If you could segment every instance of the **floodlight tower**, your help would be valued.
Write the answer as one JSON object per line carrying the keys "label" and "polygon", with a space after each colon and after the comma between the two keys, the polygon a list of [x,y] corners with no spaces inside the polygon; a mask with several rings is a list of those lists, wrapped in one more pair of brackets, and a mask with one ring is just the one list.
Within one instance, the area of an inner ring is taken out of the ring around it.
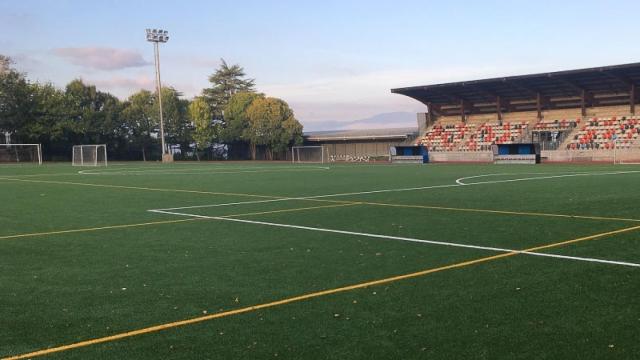
{"label": "floodlight tower", "polygon": [[167,150],[165,144],[162,101],[161,88],[160,68],[159,47],[159,43],[165,43],[169,40],[168,31],[160,29],[146,29],[146,39],[154,44],[154,50],[156,74],[156,85],[158,97],[160,118],[160,132],[162,151],[162,161],[166,162],[165,155],[167,155]]}

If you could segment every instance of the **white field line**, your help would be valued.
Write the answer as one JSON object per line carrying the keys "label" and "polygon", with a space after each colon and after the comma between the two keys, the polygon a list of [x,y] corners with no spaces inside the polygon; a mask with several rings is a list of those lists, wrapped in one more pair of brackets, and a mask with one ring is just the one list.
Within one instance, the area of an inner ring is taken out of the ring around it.
{"label": "white field line", "polygon": [[217,220],[249,224],[313,231],[365,237],[427,244],[489,251],[508,253],[514,253],[535,256],[555,258],[569,260],[633,267],[640,268],[640,264],[636,263],[606,260],[602,259],[568,256],[511,249],[458,243],[429,240],[369,233],[323,228],[305,226],[258,221],[227,217],[208,216],[158,210],[148,210],[150,212],[203,219]]}
{"label": "white field line", "polygon": [[323,171],[330,170],[330,167],[312,166],[308,166],[304,167],[255,167],[248,169],[244,167],[209,168],[197,167],[199,168],[175,169],[141,169],[143,168],[133,169],[99,170],[87,169],[78,171],[78,174],[85,175],[137,175],[160,174],[170,175],[201,174],[225,174],[244,173],[267,172],[309,171]]}
{"label": "white field line", "polygon": [[295,200],[294,198],[279,198],[275,199],[262,200],[246,201],[238,202],[215,204],[210,204],[190,206],[179,207],[159,209],[153,209],[148,211],[157,212],[175,210],[193,209],[202,208],[206,208],[221,207],[238,205],[253,204],[276,202]]}
{"label": "white field line", "polygon": [[[118,168],[115,166],[107,168],[86,168],[78,172],[95,173],[124,172],[137,172],[135,171],[152,173],[155,172],[163,172],[193,170],[199,170],[206,171],[214,169],[217,170],[240,170],[275,169],[296,168],[296,166],[289,165],[279,166],[248,166],[205,164],[200,165],[192,164],[183,164],[177,167],[178,163],[173,163],[172,167],[168,168],[162,165],[154,165]],[[321,166],[298,166],[301,167],[323,167]]]}
{"label": "white field line", "polygon": [[591,176],[616,175],[634,173],[640,173],[640,170],[636,171],[622,171],[603,173],[575,173],[559,175],[500,180],[487,181],[470,183],[464,183],[463,180],[467,179],[483,177],[495,176],[518,175],[510,173],[489,174],[465,177],[457,179],[455,184],[433,185],[429,186],[376,190],[346,193],[337,193],[331,194],[296,197],[279,197],[275,199],[267,200],[260,200],[239,202],[218,204],[189,206],[159,209],[152,210],[180,210],[196,208],[200,208],[217,207],[235,205],[253,204],[280,201],[303,200],[310,200],[331,197],[335,197],[359,195],[364,195],[380,193],[400,192],[457,187],[465,186],[491,184],[521,181],[526,181],[544,179],[558,178],[576,176]]}
{"label": "white field line", "polygon": [[[491,184],[504,183],[518,181],[524,181],[546,179],[558,177],[579,176],[587,176],[616,175],[634,173],[640,173],[640,169],[635,171],[622,171],[603,173],[588,173],[570,174],[539,177],[532,177],[513,179],[499,180],[469,183],[461,183],[457,182],[466,179],[465,177],[456,180],[456,184],[450,184],[429,186],[405,188],[387,189],[368,191],[322,195],[310,196],[301,199],[310,199],[345,196],[356,195],[361,195],[391,192],[399,192],[421,190],[454,187],[476,185]],[[498,174],[492,176],[503,175],[505,174]],[[493,174],[488,174],[484,176],[490,176]]]}
{"label": "white field line", "polygon": [[465,180],[475,178],[495,176],[517,175],[519,174],[509,174],[505,173],[501,174],[493,174],[479,175],[467,177],[460,178],[456,180],[456,184],[464,186],[475,185],[488,184],[503,183],[534,180],[543,179],[549,179],[570,177],[585,176],[592,176],[615,175],[635,173],[640,173],[640,170],[631,170],[629,171],[622,171],[599,173],[577,173],[557,175],[542,176],[536,177],[522,178],[499,180],[467,183],[463,181]]}
{"label": "white field line", "polygon": [[310,200],[328,197],[334,197],[352,195],[368,194],[381,192],[404,191],[421,190],[435,188],[458,187],[463,185],[453,184],[447,185],[439,185],[413,188],[393,189],[379,190],[363,192],[346,193],[310,196],[302,197],[280,197],[275,199],[263,200],[256,200],[239,202],[216,204],[208,204],[191,206],[157,209],[152,209],[148,211],[179,210],[201,208],[220,207],[225,206],[238,205],[253,204],[273,202],[283,201],[306,200]]}

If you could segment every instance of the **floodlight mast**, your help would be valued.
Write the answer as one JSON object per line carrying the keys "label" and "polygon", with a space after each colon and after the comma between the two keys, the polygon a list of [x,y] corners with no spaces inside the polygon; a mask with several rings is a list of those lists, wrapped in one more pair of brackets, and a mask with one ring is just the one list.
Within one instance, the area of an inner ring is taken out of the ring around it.
{"label": "floodlight mast", "polygon": [[162,150],[162,161],[165,162],[165,154],[167,154],[167,149],[165,143],[162,102],[160,68],[159,47],[159,43],[165,43],[169,40],[168,31],[160,29],[146,29],[146,39],[154,44],[154,54],[156,73],[156,86],[158,97],[160,121],[160,134]]}

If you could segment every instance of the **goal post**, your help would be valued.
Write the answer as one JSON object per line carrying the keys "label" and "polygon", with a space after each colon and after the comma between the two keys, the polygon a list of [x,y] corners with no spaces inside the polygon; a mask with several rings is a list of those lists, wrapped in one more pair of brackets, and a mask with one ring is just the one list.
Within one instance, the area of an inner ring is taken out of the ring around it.
{"label": "goal post", "polygon": [[42,166],[42,155],[41,144],[0,144],[0,163],[35,163]]}
{"label": "goal post", "polygon": [[323,146],[293,146],[291,149],[292,163],[325,163],[326,161]]}
{"label": "goal post", "polygon": [[72,166],[107,166],[107,154],[106,145],[103,144],[99,145],[77,145],[73,146],[72,157]]}
{"label": "goal post", "polygon": [[613,148],[613,164],[631,164],[636,165],[640,164],[640,139],[617,139]]}
{"label": "goal post", "polygon": [[613,151],[614,153],[613,157],[614,161],[614,164],[640,164],[640,139],[617,139],[615,142]]}

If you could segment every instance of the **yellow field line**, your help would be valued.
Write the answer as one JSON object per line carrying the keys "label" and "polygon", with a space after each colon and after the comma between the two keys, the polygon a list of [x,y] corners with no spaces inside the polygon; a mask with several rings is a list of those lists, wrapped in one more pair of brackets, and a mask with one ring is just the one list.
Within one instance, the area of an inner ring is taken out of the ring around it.
{"label": "yellow field line", "polygon": [[114,225],[98,227],[63,230],[59,230],[46,232],[31,233],[10,235],[0,236],[0,240],[31,237],[45,236],[54,235],[74,233],[90,232],[103,230],[127,228],[147,226],[164,224],[168,224],[192,221],[197,220],[201,220],[203,219],[191,218],[186,219],[172,220],[150,222],[131,224]]}
{"label": "yellow field line", "polygon": [[544,245],[538,246],[524,250],[525,251],[531,252],[546,249],[567,245],[580,242],[591,240],[602,237],[610,236],[633,231],[640,230],[640,226],[635,226],[621,229],[587,236],[555,243]]}
{"label": "yellow field line", "polygon": [[[329,208],[342,207],[349,206],[360,205],[360,203],[352,202],[353,203],[337,204],[320,206],[299,208],[286,209],[266,211],[247,213],[235,214],[229,215],[217,216],[217,218],[226,218],[239,217],[259,215],[274,214],[276,213],[291,212],[309,210]],[[215,221],[215,218],[211,219]]]}
{"label": "yellow field line", "polygon": [[227,196],[250,197],[278,200],[290,199],[295,200],[346,204],[351,203],[376,206],[381,206],[424,209],[469,212],[529,216],[566,218],[611,221],[640,222],[640,219],[608,217],[581,215],[560,214],[554,213],[523,212],[504,210],[499,210],[468,208],[462,208],[424,205],[401,204],[359,201],[318,199],[318,198],[290,197],[267,195],[263,195],[240,193],[214,192],[193,190],[139,187],[118,185],[83,183],[46,180],[37,180],[6,178],[0,177],[0,180],[17,181],[36,183],[46,183],[96,187],[137,190],[167,192],[189,193]]}
{"label": "yellow field line", "polygon": [[400,204],[388,203],[370,202],[362,201],[361,204],[366,205],[396,207],[409,208],[428,209],[437,210],[456,211],[467,212],[488,213],[510,215],[535,216],[542,217],[551,217],[570,218],[594,220],[606,220],[615,221],[636,222],[640,222],[640,219],[625,218],[607,217],[583,215],[575,215],[551,213],[529,212],[525,212],[502,210],[481,209],[467,208],[461,208],[437,206],[422,205]]}
{"label": "yellow field line", "polygon": [[[330,289],[314,292],[270,302],[222,312],[153,326],[99,338],[92,339],[8,357],[2,360],[15,360],[31,358],[103,343],[116,341],[122,339],[188,325],[250,312],[254,311],[288,304],[339,293],[395,282],[427,275],[452,269],[461,268],[521,254],[517,251],[506,253],[475,259],[401,275]],[[640,225],[602,233],[565,241],[529,248],[521,251],[529,252],[561,246],[636,230],[640,229]]]}
{"label": "yellow field line", "polygon": [[215,195],[259,198],[277,200],[283,200],[287,199],[331,203],[351,203],[354,201],[338,200],[292,198],[280,196],[264,195],[240,193],[220,192],[201,191],[197,190],[179,189],[155,188],[118,185],[104,184],[82,183],[66,181],[42,180],[23,179],[0,177],[0,180],[34,183],[40,183],[62,185],[68,185],[118,189],[137,190],[147,191],[168,192],[187,193],[196,194]]}
{"label": "yellow field line", "polygon": [[193,190],[177,189],[154,188],[130,186],[118,185],[100,184],[84,183],[63,181],[43,180],[22,179],[8,178],[0,178],[2,180],[35,183],[55,184],[94,187],[139,190],[149,191],[166,192],[191,193],[196,194],[221,195],[234,196],[254,197],[271,199],[282,198],[278,197],[264,195],[231,193],[223,192],[214,192]]}
{"label": "yellow field line", "polygon": [[[104,230],[118,229],[166,224],[178,223],[199,220],[213,220],[215,219],[197,218],[188,218],[186,219],[170,220],[150,222],[131,224],[112,225],[99,227],[85,228],[33,233],[20,234],[0,236],[0,240],[20,238],[44,236],[64,234],[75,233],[90,232]],[[318,209],[338,207],[358,205],[358,203],[348,203],[344,204],[337,204],[311,207],[295,208],[245,213],[217,216],[221,218],[263,215],[277,213],[302,211]]]}

